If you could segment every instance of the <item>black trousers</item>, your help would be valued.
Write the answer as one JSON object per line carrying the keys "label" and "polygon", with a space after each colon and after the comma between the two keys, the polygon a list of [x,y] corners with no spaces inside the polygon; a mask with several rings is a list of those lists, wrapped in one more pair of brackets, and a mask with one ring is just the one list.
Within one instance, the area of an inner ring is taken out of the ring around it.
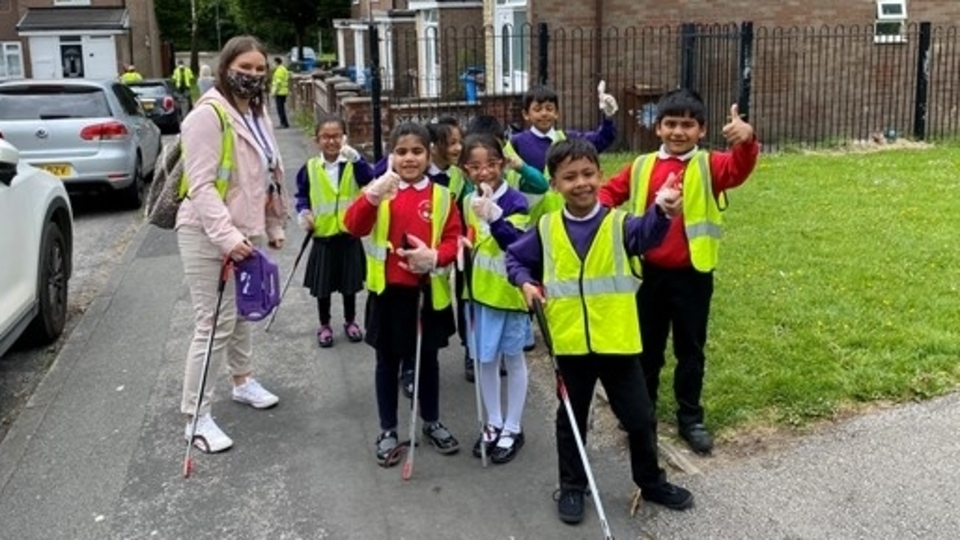
{"label": "black trousers", "polygon": [[678,404],[677,421],[680,427],[704,422],[704,411],[701,405],[701,397],[705,367],[704,347],[706,342],[710,303],[713,291],[713,273],[703,273],[692,268],[682,269],[666,269],[647,264],[643,264],[643,281],[637,296],[643,347],[641,362],[646,382],[647,392],[655,408],[657,402],[660,373],[665,364],[665,353],[668,337],[672,328],[673,350],[677,363],[674,373],[674,394]]}
{"label": "black trousers", "polygon": [[[658,463],[656,425],[652,404],[643,388],[643,373],[637,356],[617,356],[591,354],[583,356],[558,356],[557,360],[578,427],[586,445],[586,425],[596,382],[600,381],[605,389],[612,410],[628,434],[632,477],[636,485],[642,489],[658,486],[665,481],[665,475]],[[562,400],[557,410],[556,425],[556,438],[561,489],[587,489],[588,482],[565,407]]]}
{"label": "black trousers", "polygon": [[[376,356],[375,383],[379,417],[381,430],[395,430],[398,426],[398,388],[397,381],[402,361],[409,359],[377,351]],[[423,348],[421,354],[420,378],[418,392],[418,399],[420,407],[420,416],[427,425],[439,420],[439,375],[438,350]],[[414,369],[414,362],[410,359],[410,369]]]}
{"label": "black trousers", "polygon": [[[326,297],[317,298],[318,310],[320,322],[321,325],[330,325],[331,317],[332,299],[330,295]],[[344,320],[348,323],[354,322],[356,317],[356,294],[343,294]]]}
{"label": "black trousers", "polygon": [[275,100],[278,117],[281,127],[287,128],[289,125],[287,118],[285,106],[287,96],[283,95],[275,95]]}

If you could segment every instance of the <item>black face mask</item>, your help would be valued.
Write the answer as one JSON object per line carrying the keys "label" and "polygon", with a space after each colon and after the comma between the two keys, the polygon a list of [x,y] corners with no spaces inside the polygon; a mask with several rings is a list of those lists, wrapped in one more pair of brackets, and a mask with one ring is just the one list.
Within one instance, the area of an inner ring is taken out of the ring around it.
{"label": "black face mask", "polygon": [[227,84],[231,91],[238,97],[244,99],[250,99],[262,93],[266,84],[266,75],[253,75],[234,70],[228,70],[227,75]]}

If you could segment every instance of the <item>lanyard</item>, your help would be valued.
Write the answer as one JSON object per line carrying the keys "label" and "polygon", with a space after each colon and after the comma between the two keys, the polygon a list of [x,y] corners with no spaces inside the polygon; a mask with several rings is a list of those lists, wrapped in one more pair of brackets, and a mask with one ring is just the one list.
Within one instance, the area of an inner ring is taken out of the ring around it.
{"label": "lanyard", "polygon": [[261,129],[260,123],[255,117],[251,115],[252,123],[248,120],[246,115],[243,115],[243,119],[249,131],[253,134],[258,146],[267,162],[269,168],[273,169],[275,165],[274,160],[274,153],[269,141]]}

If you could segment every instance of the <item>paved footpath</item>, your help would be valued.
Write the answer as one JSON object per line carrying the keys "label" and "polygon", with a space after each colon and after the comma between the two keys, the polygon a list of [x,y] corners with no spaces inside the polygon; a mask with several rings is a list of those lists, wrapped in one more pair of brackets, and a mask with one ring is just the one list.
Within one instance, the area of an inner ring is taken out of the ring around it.
{"label": "paved footpath", "polygon": [[[0,539],[211,538],[264,539],[590,539],[603,537],[591,504],[585,522],[575,528],[558,522],[551,496],[556,486],[556,461],[552,431],[554,406],[548,369],[538,362],[525,417],[527,444],[513,463],[484,469],[469,453],[476,429],[473,388],[462,379],[462,350],[455,344],[441,354],[442,417],[465,449],[450,458],[420,446],[413,480],[402,482],[399,467],[384,470],[374,465],[373,442],[378,431],[373,386],[373,353],[365,344],[348,344],[339,333],[336,347],[321,351],[315,343],[316,306],[304,289],[293,285],[271,333],[256,332],[255,353],[258,379],[282,398],[278,407],[261,412],[229,401],[227,377],[216,374],[215,416],[236,444],[228,453],[212,456],[195,454],[196,473],[188,480],[181,479],[182,421],[178,409],[184,359],[192,327],[192,313],[173,234],[144,226],[125,254],[123,262],[70,337],[55,364],[0,446]],[[847,422],[786,449],[714,468],[709,459],[692,458],[704,474],[671,473],[673,479],[694,489],[698,506],[683,514],[647,505],[633,518],[626,511],[633,486],[618,442],[590,449],[612,529],[620,539],[813,539],[960,538],[960,448],[953,434],[960,432],[960,400],[956,395],[923,404],[893,409]],[[278,132],[291,188],[297,168],[312,151],[299,131]],[[289,246],[277,256],[285,279],[302,236],[291,221]],[[401,398],[401,434],[407,430],[406,399]],[[335,298],[335,324],[340,308]]]}

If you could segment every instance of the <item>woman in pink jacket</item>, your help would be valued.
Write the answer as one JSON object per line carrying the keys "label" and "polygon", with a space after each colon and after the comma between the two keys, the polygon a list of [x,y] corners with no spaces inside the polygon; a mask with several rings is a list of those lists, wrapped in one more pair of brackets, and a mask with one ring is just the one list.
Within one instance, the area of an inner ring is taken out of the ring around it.
{"label": "woman in pink jacket", "polygon": [[[283,246],[286,215],[285,191],[281,190],[283,173],[280,155],[270,120],[263,107],[262,98],[268,72],[266,52],[256,39],[248,36],[238,36],[227,42],[221,52],[215,87],[203,95],[182,124],[181,139],[189,191],[178,212],[176,227],[180,253],[196,316],[194,335],[187,355],[181,409],[188,417],[185,437],[189,440],[190,422],[196,408],[197,390],[216,305],[218,276],[225,257],[238,261],[250,256],[255,245],[267,244],[276,250]],[[252,377],[251,324],[236,316],[235,289],[232,273],[225,289],[210,361],[210,373],[219,374],[225,358],[233,380],[232,399],[261,410],[276,405],[278,397],[265,389]],[[194,444],[201,451],[212,453],[226,450],[234,443],[217,425],[210,413],[214,384],[207,383],[203,397]],[[220,196],[215,183],[221,155],[223,127],[213,103],[225,112],[233,137],[233,164],[225,196]]]}

